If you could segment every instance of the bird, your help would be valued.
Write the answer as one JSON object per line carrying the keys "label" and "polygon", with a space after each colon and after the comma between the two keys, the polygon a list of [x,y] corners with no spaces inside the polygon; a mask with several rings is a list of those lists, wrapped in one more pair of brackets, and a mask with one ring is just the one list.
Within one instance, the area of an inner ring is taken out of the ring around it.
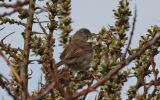
{"label": "bird", "polygon": [[91,33],[89,29],[85,28],[82,28],[80,29],[72,36],[70,41],[68,45],[66,46],[64,50],[61,54],[60,57],[61,61],[56,64],[57,66],[58,67],[64,64],[65,65],[69,68],[74,69],[72,70],[83,71],[89,68],[90,66],[90,64],[93,58],[93,48],[92,41],[89,41],[94,37],[94,33]]}

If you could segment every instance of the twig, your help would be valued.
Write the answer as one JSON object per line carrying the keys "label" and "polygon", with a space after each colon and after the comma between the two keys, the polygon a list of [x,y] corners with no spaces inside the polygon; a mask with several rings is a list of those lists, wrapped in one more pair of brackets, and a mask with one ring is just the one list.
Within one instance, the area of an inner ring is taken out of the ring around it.
{"label": "twig", "polygon": [[41,7],[36,7],[36,10],[40,9],[38,10],[40,11],[36,11],[35,14],[39,14],[43,12],[47,12],[47,10]]}
{"label": "twig", "polygon": [[33,70],[31,69],[30,68],[30,73],[28,73],[28,79],[30,79],[32,74],[33,74]]}
{"label": "twig", "polygon": [[[16,100],[16,96],[14,95],[13,94],[10,89],[10,88],[14,89],[10,83],[9,81],[4,75],[0,73],[0,83],[1,87],[6,89],[7,93],[15,100]],[[11,85],[9,87],[6,85]],[[5,81],[3,81],[4,78]],[[3,78],[3,79],[2,80],[2,78]],[[15,91],[16,90],[14,90],[14,91]],[[15,94],[16,94],[16,93],[15,92]]]}
{"label": "twig", "polygon": [[18,48],[13,48],[8,45],[4,44],[2,40],[0,43],[1,51],[3,50],[4,51],[8,54],[9,54],[9,57],[13,57],[11,58],[22,60],[16,56],[16,54],[19,50],[22,54],[23,50],[19,48],[17,49]]}
{"label": "twig", "polygon": [[4,37],[1,41],[3,43],[4,40],[9,36],[14,33],[16,32],[13,32],[9,34]]}
{"label": "twig", "polygon": [[[90,87],[93,83],[94,79],[93,78],[89,84],[88,82],[88,87]],[[82,100],[86,100],[86,98],[88,94],[88,93],[84,95],[82,99]]]}
{"label": "twig", "polygon": [[[51,62],[51,69],[53,74],[52,75],[54,76],[51,76],[55,79],[53,81],[53,78],[51,83],[47,85],[45,89],[41,89],[37,96],[36,97],[32,97],[36,100],[40,100],[47,94],[52,90],[56,87],[54,86],[58,86],[55,88],[59,88],[61,90],[62,89],[61,86],[62,88],[61,83],[59,83],[59,75],[57,71],[57,67],[56,67],[54,62],[52,58],[53,57],[49,57]],[[51,43],[50,41],[49,43]],[[58,82],[59,84],[57,84]]]}
{"label": "twig", "polygon": [[40,27],[45,34],[47,34],[46,30],[44,28],[37,17],[36,18],[38,23]]}
{"label": "twig", "polygon": [[34,23],[47,23],[51,21],[41,21],[37,22],[39,21],[34,21]]}
{"label": "twig", "polygon": [[38,60],[34,59],[36,60],[29,60],[29,63],[32,64],[34,63],[32,62],[38,62],[38,63],[42,62],[42,60]]}
{"label": "twig", "polygon": [[3,96],[2,95],[2,100],[5,100]]}
{"label": "twig", "polygon": [[32,34],[44,34],[46,33],[42,33],[34,31],[33,30]]}
{"label": "twig", "polygon": [[0,18],[1,17],[9,16],[17,12],[16,8],[19,6],[21,6],[21,7],[28,4],[29,2],[29,0],[25,0],[24,2],[20,2],[13,4],[5,4],[7,3],[0,4],[0,8],[4,7],[5,8],[13,8],[13,10],[7,13],[6,12],[2,14],[0,14]]}
{"label": "twig", "polygon": [[0,17],[10,16],[11,15],[17,12],[15,11],[17,10],[14,10],[7,13],[8,12],[6,12],[2,14],[0,14]]}
{"label": "twig", "polygon": [[132,25],[132,29],[130,35],[129,41],[127,47],[123,56],[122,59],[126,59],[125,58],[127,54],[127,52],[131,44],[132,39],[134,34],[135,27],[137,15],[137,8],[135,6],[134,16]]}
{"label": "twig", "polygon": [[[51,61],[52,67],[55,69],[52,69],[53,73],[53,76],[54,80],[52,80],[52,83],[48,84],[45,89],[41,89],[37,96],[36,97],[32,97],[36,100],[40,100],[47,94],[52,90],[55,88],[59,88],[61,92],[61,89],[63,92],[63,89],[61,85],[61,83],[59,83],[59,74],[57,73],[57,69],[55,65],[54,66],[54,61],[53,60]],[[57,84],[58,83],[60,84]]]}
{"label": "twig", "polygon": [[38,96],[33,99],[38,100],[39,100],[43,97],[53,89],[54,89],[55,85],[56,87],[56,82],[54,81],[49,85],[47,86],[45,90],[41,90],[41,91]]}
{"label": "twig", "polygon": [[24,2],[20,2],[13,4],[8,4],[4,3],[0,4],[0,7],[10,8],[14,8],[13,9],[17,7],[18,6],[23,6],[29,3],[29,0],[25,0]]}
{"label": "twig", "polygon": [[40,79],[38,81],[38,89],[37,89],[39,92],[41,85],[42,87],[42,75],[41,73]]}
{"label": "twig", "polygon": [[[159,89],[158,90],[156,85],[154,89],[155,90],[153,90],[148,99],[149,100],[150,100],[154,97],[156,92],[160,90]],[[160,78],[156,81],[158,81],[158,85],[157,83],[158,86],[160,83]]]}
{"label": "twig", "polygon": [[9,82],[9,81],[4,75],[0,73],[0,79],[2,77],[8,84]]}
{"label": "twig", "polygon": [[0,31],[1,31],[6,27],[4,27],[0,29]]}
{"label": "twig", "polygon": [[[1,25],[9,23],[9,24],[20,25],[26,27],[26,24],[21,21],[18,21],[14,19],[5,17],[0,17],[0,20],[2,20],[0,24]],[[5,20],[6,20],[6,21],[5,22]]]}

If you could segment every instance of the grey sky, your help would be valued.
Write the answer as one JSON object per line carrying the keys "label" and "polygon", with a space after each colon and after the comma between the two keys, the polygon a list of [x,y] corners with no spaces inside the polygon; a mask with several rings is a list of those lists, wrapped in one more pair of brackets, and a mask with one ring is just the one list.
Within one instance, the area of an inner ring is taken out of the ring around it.
{"label": "grey sky", "polygon": [[[72,34],[73,33],[78,29],[84,27],[88,28],[93,32],[98,32],[103,26],[107,28],[109,24],[110,25],[113,25],[114,23],[114,19],[112,10],[116,8],[118,5],[118,1],[120,0],[72,0],[72,7],[71,16],[73,21],[72,26],[73,30]],[[152,25],[160,25],[160,11],[159,13],[160,8],[159,3],[160,5],[160,0],[129,0],[131,1],[130,4],[133,11],[134,9],[135,4],[137,7],[137,20],[134,38],[132,44],[133,47],[136,47],[138,44],[138,40],[142,34],[144,35],[147,31],[148,28]],[[31,67],[35,67],[33,69],[33,75],[34,77],[30,80],[29,85],[31,86],[29,86],[31,90],[36,89],[37,89],[37,85],[40,73],[39,72],[40,69],[34,65],[29,66]],[[21,36],[17,35],[13,35],[7,40],[16,45],[18,44],[20,46],[23,44],[17,40],[21,38]],[[4,75],[8,75],[9,73],[6,67],[7,67],[3,60],[0,57],[0,72],[4,74]],[[9,100],[9,98],[6,94],[2,93],[5,91],[0,88],[0,100],[1,100],[1,94],[5,99]],[[9,32],[7,34],[14,31],[15,28],[9,26],[11,30],[10,30],[4,32]],[[60,52],[56,52],[55,55],[56,59],[58,57]],[[1,36],[0,34],[0,39],[6,35],[4,34],[2,34]],[[62,51],[62,49],[60,48],[56,48],[59,49],[54,51]],[[122,97],[124,97],[123,100],[125,98],[125,94],[123,94]],[[88,97],[88,100],[91,100],[91,97]],[[43,2],[38,2],[41,4],[43,4]],[[20,33],[15,33],[17,34],[21,33],[19,32]],[[1,25],[0,28],[2,27]]]}

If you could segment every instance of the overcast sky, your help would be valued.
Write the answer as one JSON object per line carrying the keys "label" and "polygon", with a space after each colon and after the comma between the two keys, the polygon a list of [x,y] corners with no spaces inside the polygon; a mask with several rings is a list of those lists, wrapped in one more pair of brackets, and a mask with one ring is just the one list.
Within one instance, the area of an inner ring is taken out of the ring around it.
{"label": "overcast sky", "polygon": [[[113,13],[113,9],[117,8],[119,0],[72,0],[72,5],[71,16],[73,21],[72,26],[73,30],[72,34],[73,33],[80,28],[84,27],[90,29],[91,31],[96,33],[97,32],[103,27],[108,27],[108,25],[113,25],[115,20],[114,21]],[[134,37],[132,44],[132,47],[136,47],[138,45],[138,41],[140,37],[140,35],[145,35],[147,31],[148,28],[152,25],[160,25],[160,11],[159,13],[160,8],[159,3],[160,5],[160,0],[130,0],[130,4],[133,11],[136,4],[137,8],[137,20]],[[30,80],[29,85],[30,90],[37,89],[38,80],[40,75],[40,71],[39,67],[35,67],[36,66],[32,65],[29,67],[34,67],[33,71],[34,72],[33,75],[34,77]],[[0,57],[0,72],[5,75],[8,75],[9,73],[7,67],[6,69],[6,65],[2,59]],[[21,38],[17,35],[13,35],[7,40],[9,41],[16,45],[22,46],[22,42],[21,44],[18,39]],[[5,99],[6,100],[10,100],[10,98],[5,94],[4,93],[4,89],[3,91],[0,87],[0,100],[1,100],[1,94]],[[10,27],[9,25],[10,29],[11,30],[4,31],[10,33],[14,31],[14,27]],[[55,52],[55,57],[58,58],[60,53],[61,52]],[[5,35],[6,34],[2,34],[1,36],[0,34],[0,39],[4,37]],[[122,96],[124,100],[126,97],[124,93],[123,92]],[[39,0],[39,4],[43,4],[42,0],[41,3]],[[88,97],[88,100],[91,100],[91,97]],[[55,51],[62,51],[62,49],[58,50]],[[4,26],[0,26],[1,29]],[[2,11],[1,9],[0,13]]]}

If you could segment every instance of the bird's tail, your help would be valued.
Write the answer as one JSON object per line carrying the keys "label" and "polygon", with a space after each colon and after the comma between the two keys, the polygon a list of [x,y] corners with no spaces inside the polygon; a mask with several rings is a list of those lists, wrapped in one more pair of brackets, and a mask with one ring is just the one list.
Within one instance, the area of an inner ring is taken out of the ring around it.
{"label": "bird's tail", "polygon": [[56,63],[56,67],[59,67],[65,63],[62,61],[58,61],[60,62]]}

